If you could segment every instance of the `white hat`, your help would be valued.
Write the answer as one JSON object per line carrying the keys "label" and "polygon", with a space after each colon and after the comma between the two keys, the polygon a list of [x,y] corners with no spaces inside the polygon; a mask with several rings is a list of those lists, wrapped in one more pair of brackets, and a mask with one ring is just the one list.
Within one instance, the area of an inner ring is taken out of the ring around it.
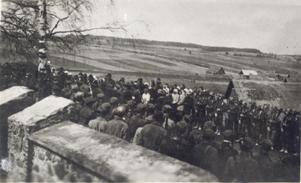
{"label": "white hat", "polygon": [[46,52],[45,48],[41,48],[41,50],[40,48],[38,52],[41,53],[45,54]]}

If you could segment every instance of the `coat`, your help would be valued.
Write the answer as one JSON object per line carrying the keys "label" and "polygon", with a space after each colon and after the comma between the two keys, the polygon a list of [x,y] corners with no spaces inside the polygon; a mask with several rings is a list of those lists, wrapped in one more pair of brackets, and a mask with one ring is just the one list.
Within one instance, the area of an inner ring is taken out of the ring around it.
{"label": "coat", "polygon": [[142,127],[146,124],[146,120],[143,119],[143,116],[137,115],[135,115],[131,117],[127,122],[129,128],[128,133],[128,139],[129,139],[133,138],[137,129],[137,128]]}
{"label": "coat", "polygon": [[162,140],[166,138],[167,136],[167,131],[156,122],[153,122],[153,123],[145,125],[141,131],[141,140],[139,145],[141,145],[152,150],[158,151],[160,147]]}
{"label": "coat", "polygon": [[100,132],[104,132],[105,128],[107,124],[107,122],[104,118],[100,117],[97,118],[89,121],[88,126],[91,128]]}
{"label": "coat", "polygon": [[114,117],[114,119],[110,120],[105,127],[104,132],[111,135],[121,138],[125,139],[127,135],[128,130],[128,126],[124,121],[117,117]]}
{"label": "coat", "polygon": [[193,164],[194,164],[211,172],[215,174],[217,174],[219,165],[218,158],[219,158],[218,149],[214,147],[213,143],[208,141],[204,141],[199,144],[195,145],[195,146],[192,151],[193,155]]}
{"label": "coat", "polygon": [[236,157],[235,160],[236,163],[235,164],[236,176],[239,182],[252,182],[256,181],[261,180],[260,178],[259,165],[255,159],[253,159],[251,155],[243,152],[243,153]]}

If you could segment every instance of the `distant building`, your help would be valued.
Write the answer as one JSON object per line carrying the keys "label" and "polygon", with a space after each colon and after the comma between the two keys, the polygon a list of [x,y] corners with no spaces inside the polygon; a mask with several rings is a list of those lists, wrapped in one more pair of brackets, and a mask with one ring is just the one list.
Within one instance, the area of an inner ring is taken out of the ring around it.
{"label": "distant building", "polygon": [[288,82],[286,81],[290,78],[290,74],[289,73],[285,73],[275,72],[276,78],[281,81]]}
{"label": "distant building", "polygon": [[223,67],[211,66],[210,67],[206,72],[208,74],[220,75],[224,75],[225,73],[225,71]]}
{"label": "distant building", "polygon": [[244,70],[244,69],[239,72],[239,73],[243,78],[248,79],[252,76],[257,76],[258,75],[257,71],[253,70]]}

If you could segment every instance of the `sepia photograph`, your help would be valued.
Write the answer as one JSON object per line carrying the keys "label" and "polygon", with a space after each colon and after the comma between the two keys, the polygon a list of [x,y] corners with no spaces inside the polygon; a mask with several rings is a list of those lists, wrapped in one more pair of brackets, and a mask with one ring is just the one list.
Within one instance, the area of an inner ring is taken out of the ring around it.
{"label": "sepia photograph", "polygon": [[78,182],[252,182],[300,182],[301,79],[301,0],[0,0],[0,182],[59,182],[63,183]]}

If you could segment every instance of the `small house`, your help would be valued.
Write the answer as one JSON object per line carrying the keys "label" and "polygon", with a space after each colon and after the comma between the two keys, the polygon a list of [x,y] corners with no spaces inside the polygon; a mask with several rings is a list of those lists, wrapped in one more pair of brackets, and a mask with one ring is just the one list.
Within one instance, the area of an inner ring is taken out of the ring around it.
{"label": "small house", "polygon": [[250,79],[251,76],[257,76],[258,75],[257,71],[253,70],[244,70],[244,69],[239,72],[239,73],[242,77],[246,79]]}

